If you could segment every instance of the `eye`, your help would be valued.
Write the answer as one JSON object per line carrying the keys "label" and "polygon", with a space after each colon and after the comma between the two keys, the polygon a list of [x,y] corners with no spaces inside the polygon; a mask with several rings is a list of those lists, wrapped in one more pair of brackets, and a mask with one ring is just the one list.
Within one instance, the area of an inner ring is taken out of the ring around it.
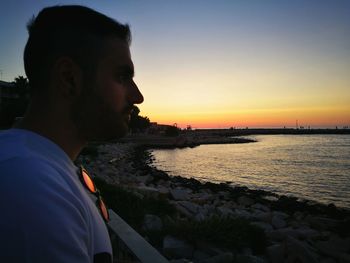
{"label": "eye", "polygon": [[116,80],[121,83],[123,84],[128,82],[132,81],[133,77],[131,74],[117,74],[116,76]]}

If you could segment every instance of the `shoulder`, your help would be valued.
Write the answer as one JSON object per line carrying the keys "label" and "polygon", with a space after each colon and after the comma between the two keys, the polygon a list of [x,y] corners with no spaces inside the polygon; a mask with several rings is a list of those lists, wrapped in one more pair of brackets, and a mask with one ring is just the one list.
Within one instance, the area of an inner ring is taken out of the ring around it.
{"label": "shoulder", "polygon": [[[89,232],[89,217],[84,206],[67,185],[57,170],[56,170],[47,163],[34,158],[24,158],[16,157],[0,163],[0,179],[2,182],[0,185],[0,207],[2,211],[6,211],[0,218],[0,231],[2,234],[0,238],[0,246],[9,246],[9,250],[21,246],[27,251],[33,252],[33,259],[40,255],[34,255],[36,253],[46,253],[50,254],[58,252],[54,250],[62,248],[61,255],[79,254],[82,258],[87,257],[87,248],[90,241]],[[53,247],[43,250],[41,249],[49,244]],[[68,239],[72,243],[66,244]]]}

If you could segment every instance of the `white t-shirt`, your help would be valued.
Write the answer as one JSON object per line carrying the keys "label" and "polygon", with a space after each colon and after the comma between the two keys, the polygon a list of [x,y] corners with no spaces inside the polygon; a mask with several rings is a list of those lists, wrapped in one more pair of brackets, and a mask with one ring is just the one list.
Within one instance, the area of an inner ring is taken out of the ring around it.
{"label": "white t-shirt", "polygon": [[0,262],[48,262],[52,263],[59,262],[111,262],[112,250],[107,228],[95,204],[80,181],[77,173],[78,169],[62,149],[50,140],[30,131],[21,129],[10,129],[0,133]]}

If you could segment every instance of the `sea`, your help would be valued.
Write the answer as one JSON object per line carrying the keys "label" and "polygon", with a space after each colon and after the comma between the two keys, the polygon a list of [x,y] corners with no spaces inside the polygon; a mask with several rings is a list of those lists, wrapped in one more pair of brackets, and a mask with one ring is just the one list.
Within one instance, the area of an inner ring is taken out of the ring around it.
{"label": "sea", "polygon": [[197,179],[201,181],[220,182],[230,183],[234,186],[246,186],[251,189],[260,189],[270,191],[281,195],[294,196],[301,200],[311,200],[327,204],[332,203],[339,207],[350,209],[350,135],[266,135],[244,136],[257,141],[252,143],[234,144],[201,145],[194,148],[172,149],[155,149],[150,151],[154,158],[153,166],[171,175]]}

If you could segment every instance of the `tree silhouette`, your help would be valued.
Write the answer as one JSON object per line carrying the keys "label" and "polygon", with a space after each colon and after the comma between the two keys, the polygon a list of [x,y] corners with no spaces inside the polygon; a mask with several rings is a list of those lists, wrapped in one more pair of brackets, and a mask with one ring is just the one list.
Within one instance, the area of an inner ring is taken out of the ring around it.
{"label": "tree silhouette", "polygon": [[130,122],[129,126],[132,133],[141,132],[145,131],[150,125],[150,121],[148,117],[144,117],[139,115],[140,111],[138,107],[134,105],[132,110],[130,118]]}
{"label": "tree silhouette", "polygon": [[5,127],[10,127],[14,122],[17,117],[22,117],[26,110],[29,103],[29,84],[28,79],[22,76],[19,76],[14,79],[13,85],[8,92],[8,96],[5,101],[2,102],[0,116],[0,126]]}

